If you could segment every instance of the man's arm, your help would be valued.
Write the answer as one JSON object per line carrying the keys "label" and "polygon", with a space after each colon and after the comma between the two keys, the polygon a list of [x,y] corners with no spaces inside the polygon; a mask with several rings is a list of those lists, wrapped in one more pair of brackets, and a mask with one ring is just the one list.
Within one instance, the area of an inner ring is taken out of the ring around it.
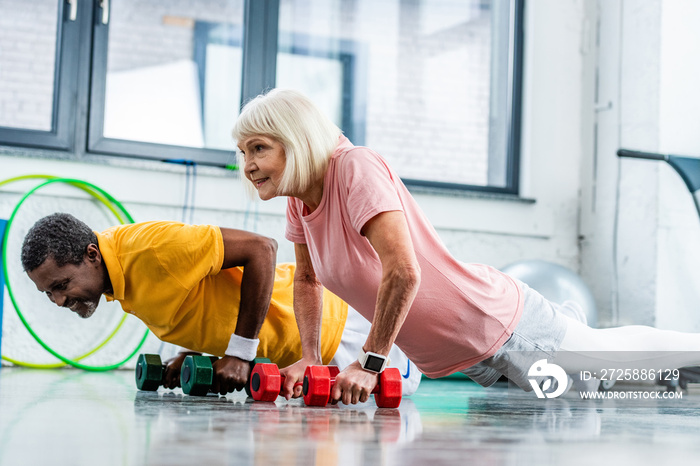
{"label": "man's arm", "polygon": [[240,266],[244,267],[242,279],[240,307],[235,334],[245,338],[254,339],[258,334],[269,308],[275,277],[277,242],[273,239],[245,231],[225,228],[221,228],[224,246],[224,257],[222,269]]}
{"label": "man's arm", "polygon": [[[417,261],[404,213],[400,211],[390,211],[378,214],[367,222],[362,231],[379,256],[382,266],[382,278],[378,291],[377,303],[371,329],[363,348],[365,352],[373,352],[387,356],[409,311],[420,285],[420,267]],[[331,395],[332,399],[347,404],[367,401],[371,392],[378,380],[377,374],[364,370],[356,360],[337,376],[335,385]]]}
{"label": "man's arm", "polygon": [[224,247],[223,269],[239,266],[243,266],[239,312],[234,333],[231,338],[225,357],[214,363],[215,375],[212,391],[223,394],[243,388],[250,374],[249,361],[255,358],[258,342],[257,337],[269,308],[275,276],[277,244],[275,240],[253,233],[235,229],[221,228]]}
{"label": "man's arm", "polygon": [[310,256],[307,245],[303,244],[295,244],[296,266],[294,280],[294,311],[300,334],[302,349],[302,359],[296,363],[286,368],[282,372],[285,376],[285,383],[281,394],[287,398],[301,396],[301,386],[294,386],[295,382],[302,382],[305,369],[308,365],[322,364],[321,339],[321,325],[323,309],[323,288],[316,276]]}

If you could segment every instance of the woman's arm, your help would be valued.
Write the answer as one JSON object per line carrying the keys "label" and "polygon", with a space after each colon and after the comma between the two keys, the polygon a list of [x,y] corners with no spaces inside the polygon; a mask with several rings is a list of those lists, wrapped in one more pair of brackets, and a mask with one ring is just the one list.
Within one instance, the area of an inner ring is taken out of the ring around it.
{"label": "woman's arm", "polygon": [[382,212],[369,220],[361,230],[379,256],[382,266],[382,278],[379,289],[371,331],[364,346],[364,350],[386,355],[388,354],[413,302],[419,288],[421,272],[414,250],[404,213],[400,211]]}
{"label": "woman's arm", "polygon": [[294,280],[294,311],[300,335],[302,348],[302,359],[281,371],[285,376],[285,383],[281,394],[288,398],[301,396],[301,386],[294,387],[295,382],[302,382],[305,369],[308,365],[315,365],[322,364],[321,339],[321,326],[323,307],[323,288],[316,276],[311,259],[308,248],[305,244],[295,244],[296,266]]}
{"label": "woman's arm", "polygon": [[295,244],[296,266],[294,280],[294,311],[301,338],[302,350],[302,358],[311,361],[317,361],[313,364],[320,364],[322,360],[321,347],[321,326],[323,303],[323,288],[316,276],[307,246],[303,244]]}
{"label": "woman's arm", "polygon": [[[388,356],[390,350],[409,311],[420,285],[420,268],[414,250],[404,213],[400,211],[391,211],[378,214],[366,223],[362,231],[379,256],[382,266],[382,277],[378,292],[376,307],[371,329],[363,348],[365,352],[372,352]],[[377,374],[363,370],[357,360],[337,376],[332,395],[333,400],[341,400],[346,404],[363,402],[367,400],[378,379]]]}

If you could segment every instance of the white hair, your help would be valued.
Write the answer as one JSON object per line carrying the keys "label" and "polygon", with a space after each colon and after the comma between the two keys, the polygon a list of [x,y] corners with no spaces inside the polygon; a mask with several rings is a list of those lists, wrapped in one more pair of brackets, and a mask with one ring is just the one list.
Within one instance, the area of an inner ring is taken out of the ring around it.
{"label": "white hair", "polygon": [[[328,164],[342,132],[311,100],[298,91],[287,89],[274,89],[265,94],[259,95],[245,105],[233,127],[232,134],[236,141],[259,135],[270,137],[281,143],[284,148],[286,163],[279,187],[278,195],[303,192],[308,189],[325,174]],[[254,191],[253,184],[245,183],[246,187]],[[241,159],[240,166],[244,166]]]}

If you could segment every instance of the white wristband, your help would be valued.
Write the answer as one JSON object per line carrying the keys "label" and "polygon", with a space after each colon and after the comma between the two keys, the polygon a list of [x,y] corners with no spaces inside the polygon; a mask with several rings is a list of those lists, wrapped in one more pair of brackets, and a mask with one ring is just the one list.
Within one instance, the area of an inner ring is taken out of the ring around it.
{"label": "white wristband", "polygon": [[254,360],[257,354],[257,350],[259,342],[259,339],[253,339],[245,338],[235,334],[232,334],[226,352],[225,350],[225,355],[229,356],[233,356],[243,360],[250,361]]}

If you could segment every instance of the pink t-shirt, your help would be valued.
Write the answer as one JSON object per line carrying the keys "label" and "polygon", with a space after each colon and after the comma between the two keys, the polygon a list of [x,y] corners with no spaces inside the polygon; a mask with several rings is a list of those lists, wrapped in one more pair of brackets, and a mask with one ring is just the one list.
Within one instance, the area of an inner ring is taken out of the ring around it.
{"label": "pink t-shirt", "polygon": [[317,209],[310,214],[301,199],[288,198],[286,238],[295,243],[307,244],[317,277],[324,286],[344,300],[369,320],[373,320],[382,271],[381,263],[375,250],[360,232],[367,221],[383,211],[404,211],[421,271],[421,283],[416,297],[395,342],[428,377],[441,377],[466,368],[493,355],[509,337],[519,320],[523,305],[523,295],[517,283],[510,277],[489,266],[462,263],[453,258],[398,176],[378,154],[366,148],[354,146],[342,135],[325,176],[322,200]]}

